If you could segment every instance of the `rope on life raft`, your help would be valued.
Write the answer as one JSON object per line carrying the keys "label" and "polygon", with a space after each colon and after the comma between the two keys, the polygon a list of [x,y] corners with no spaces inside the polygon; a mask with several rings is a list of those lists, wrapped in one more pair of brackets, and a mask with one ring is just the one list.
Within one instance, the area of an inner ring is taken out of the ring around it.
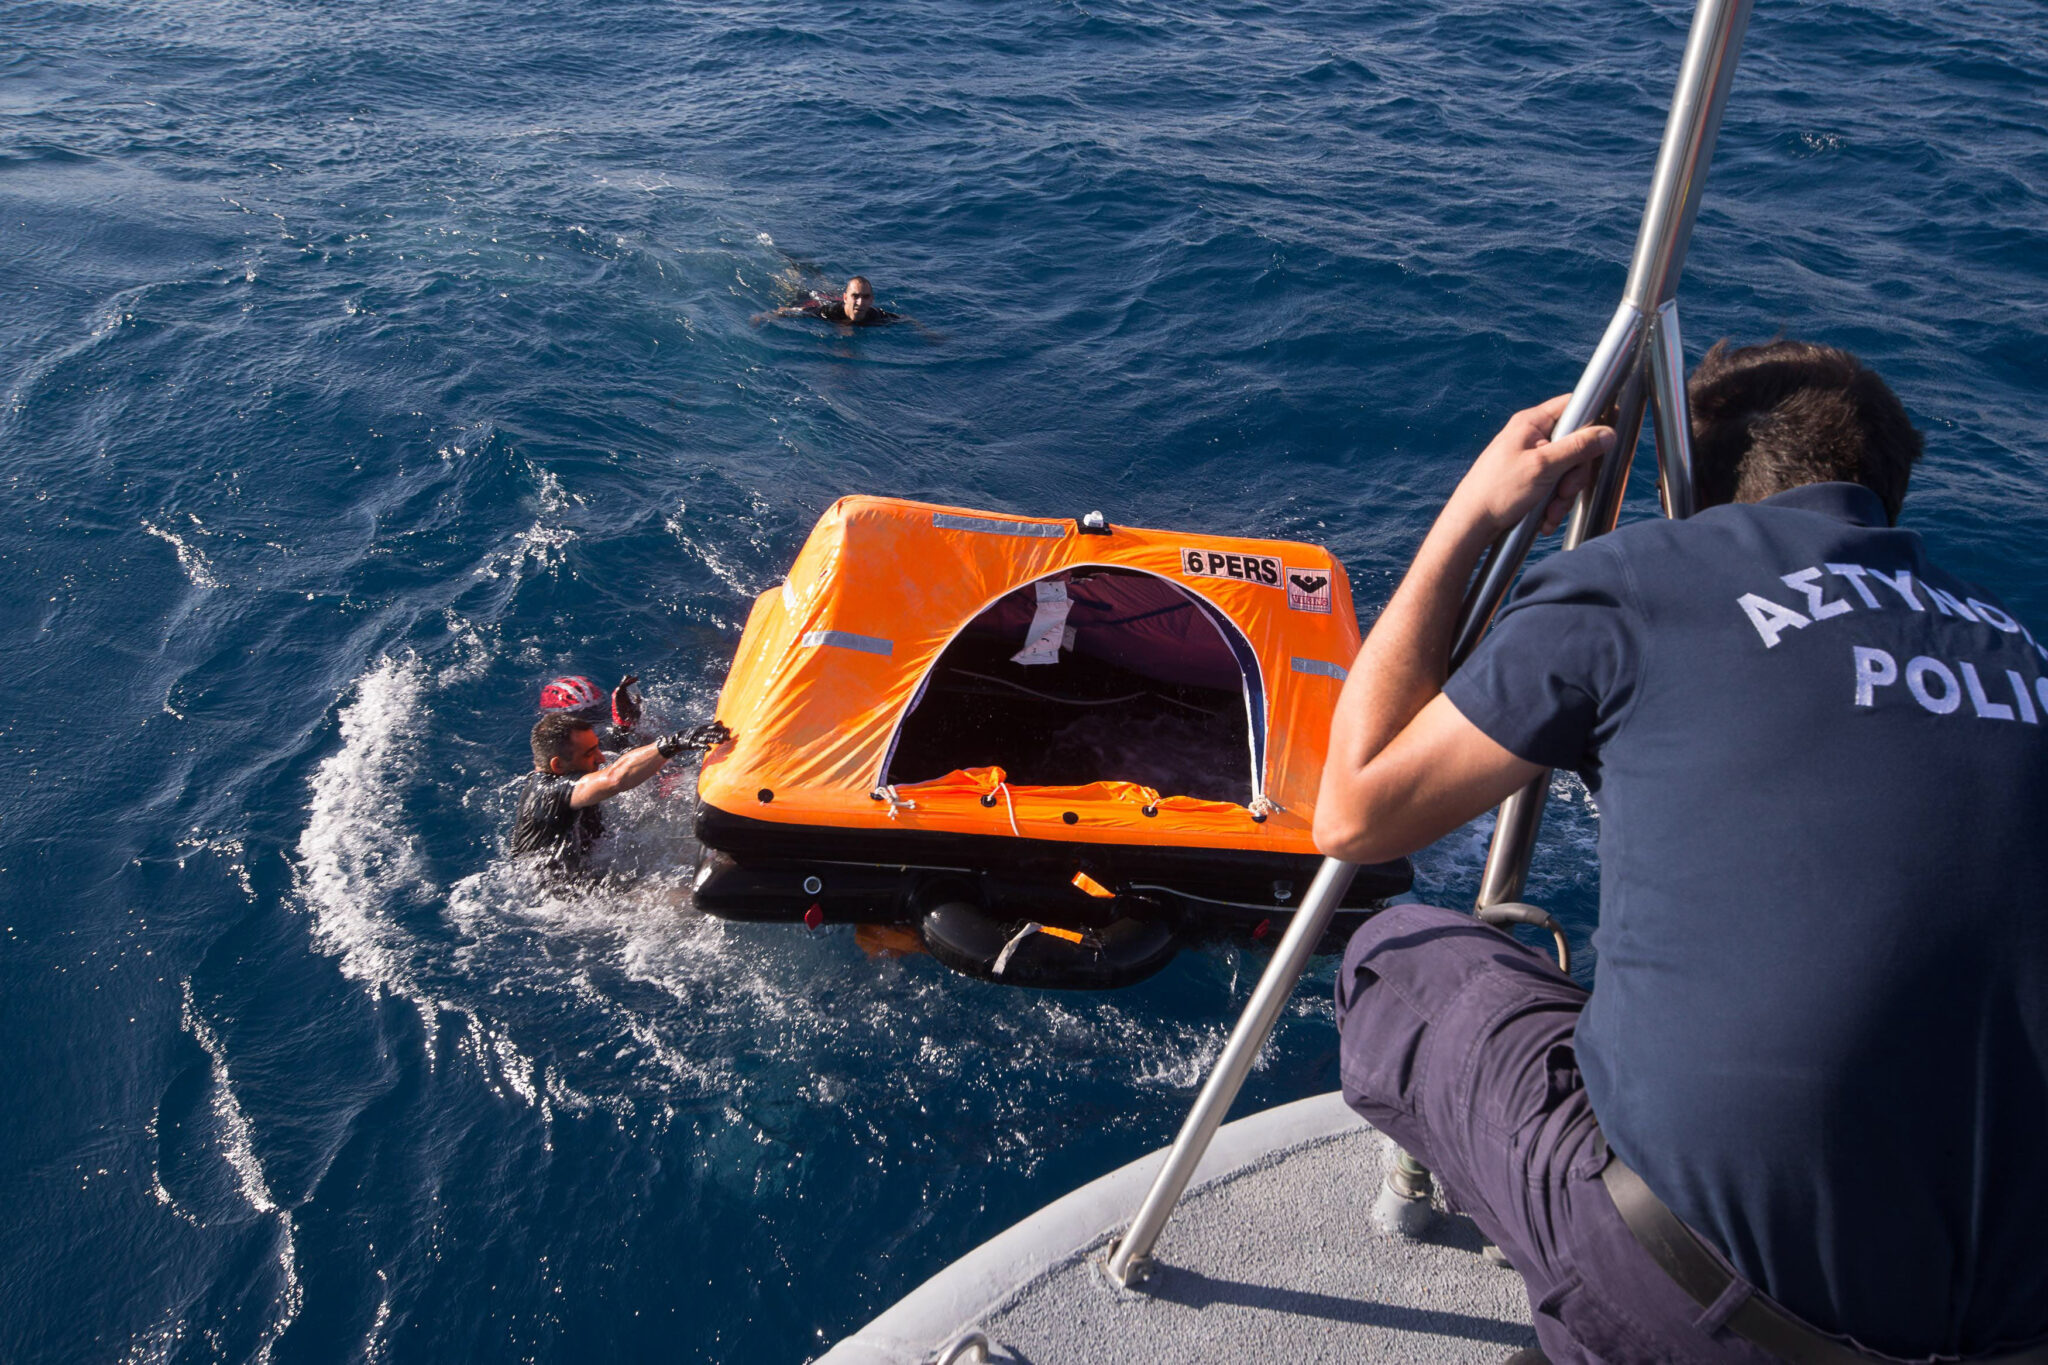
{"label": "rope on life raft", "polygon": [[883,785],[874,789],[871,795],[874,799],[882,800],[887,803],[887,814],[889,819],[893,820],[897,818],[899,809],[918,809],[916,801],[900,798],[894,785]]}

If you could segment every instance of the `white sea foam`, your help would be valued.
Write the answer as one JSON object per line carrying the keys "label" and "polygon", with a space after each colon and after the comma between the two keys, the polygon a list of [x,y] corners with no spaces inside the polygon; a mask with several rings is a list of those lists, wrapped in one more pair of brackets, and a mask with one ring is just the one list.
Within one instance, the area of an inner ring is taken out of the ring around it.
{"label": "white sea foam", "polygon": [[225,1053],[217,1034],[197,1010],[189,979],[181,984],[183,998],[181,1025],[195,1039],[210,1058],[214,1116],[219,1125],[223,1154],[237,1174],[240,1191],[252,1209],[265,1213],[278,1212],[278,1207],[271,1195],[260,1162],[254,1150],[248,1123],[232,1090]]}
{"label": "white sea foam", "polygon": [[496,430],[495,425],[488,421],[481,421],[464,426],[457,435],[436,449],[436,456],[445,461],[472,457],[487,447]]}
{"label": "white sea foam", "polygon": [[236,1174],[240,1193],[251,1209],[260,1214],[275,1215],[281,1225],[277,1267],[285,1288],[276,1300],[276,1315],[265,1330],[255,1355],[256,1362],[268,1362],[275,1344],[303,1307],[303,1289],[296,1272],[295,1231],[291,1214],[276,1202],[253,1144],[250,1126],[235,1094],[222,1041],[197,1007],[189,978],[182,982],[181,1023],[209,1057],[213,1115],[217,1126],[222,1155]]}
{"label": "white sea foam", "polygon": [[[223,586],[199,546],[178,533],[164,528],[148,520],[139,523],[146,533],[168,543],[173,547],[180,565],[192,586],[203,589],[217,589]],[[195,516],[194,525],[199,525]]]}
{"label": "white sea foam", "polygon": [[[676,985],[683,974],[702,980],[714,976],[723,936],[719,923],[676,913],[681,887],[672,879],[646,875],[625,888],[553,885],[520,865],[500,862],[451,886],[445,908],[446,918],[467,940],[455,956],[462,975],[478,981],[518,980],[601,1018],[620,1049],[639,1056],[651,1082],[704,1087],[725,1069],[722,1062],[699,1059],[664,1034],[664,1021],[612,997],[593,977],[593,970]],[[614,1107],[612,1099],[594,1099],[558,1076],[543,1075],[537,1085],[533,1064],[518,1054],[507,1034],[486,1027],[473,1038],[473,1054],[503,1094],[512,1095],[552,1116],[551,1103],[567,1099],[573,1108]],[[608,840],[630,841],[632,831],[620,828]],[[613,811],[614,826],[626,823]]]}
{"label": "white sea foam", "polygon": [[454,662],[443,666],[435,675],[436,690],[444,690],[456,685],[476,681],[488,671],[492,657],[492,645],[488,635],[495,635],[496,627],[479,628],[450,608],[443,613],[447,630],[456,637]]}
{"label": "white sea foam", "polygon": [[406,934],[393,918],[394,906],[433,895],[415,838],[400,822],[401,798],[415,778],[424,668],[414,659],[383,658],[357,681],[354,699],[340,711],[341,747],[314,772],[307,824],[299,839],[296,868],[301,894],[313,918],[316,944],[339,958],[344,973],[380,992],[393,991],[418,999],[408,970]]}
{"label": "white sea foam", "polygon": [[504,575],[523,576],[529,567],[544,572],[557,568],[566,558],[566,547],[577,538],[578,532],[560,523],[572,503],[581,504],[580,498],[566,492],[553,471],[542,469],[539,474],[535,520],[527,529],[515,534],[510,545],[494,552],[475,571],[475,576],[496,579]]}

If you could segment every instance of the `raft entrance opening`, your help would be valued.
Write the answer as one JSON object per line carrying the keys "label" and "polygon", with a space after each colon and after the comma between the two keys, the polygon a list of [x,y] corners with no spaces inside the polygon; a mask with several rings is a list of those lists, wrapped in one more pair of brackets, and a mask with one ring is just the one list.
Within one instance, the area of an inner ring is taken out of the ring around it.
{"label": "raft entrance opening", "polygon": [[[1254,745],[1253,724],[1265,708],[1250,642],[1220,612],[1168,580],[1138,571],[1089,565],[1041,581],[1066,583],[1067,612],[1056,646],[1029,649],[1035,623],[1046,623],[1037,582],[1012,591],[976,616],[936,659],[898,732],[883,782],[904,785],[934,779],[958,769],[1000,765],[1013,785],[1066,786],[1105,780],[1130,781],[1173,795],[1249,804],[1256,791],[1255,766],[1264,745]],[[1019,663],[1020,654],[1046,661]]]}

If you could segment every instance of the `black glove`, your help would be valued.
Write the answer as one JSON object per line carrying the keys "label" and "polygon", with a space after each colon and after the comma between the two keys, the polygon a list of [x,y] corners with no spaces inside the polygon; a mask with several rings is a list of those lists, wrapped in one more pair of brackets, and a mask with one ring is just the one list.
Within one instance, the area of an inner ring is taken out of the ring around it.
{"label": "black glove", "polygon": [[629,689],[638,681],[637,675],[628,674],[620,681],[611,694],[611,711],[613,722],[621,732],[630,732],[637,724],[641,716],[641,704]]}
{"label": "black glove", "polygon": [[708,750],[731,739],[733,735],[723,723],[715,720],[686,731],[676,731],[662,737],[654,743],[664,760],[671,759],[686,749]]}

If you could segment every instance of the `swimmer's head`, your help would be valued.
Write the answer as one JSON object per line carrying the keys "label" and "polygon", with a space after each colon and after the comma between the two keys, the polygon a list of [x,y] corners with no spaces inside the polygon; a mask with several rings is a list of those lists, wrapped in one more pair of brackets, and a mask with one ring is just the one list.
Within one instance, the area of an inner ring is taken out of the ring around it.
{"label": "swimmer's head", "polygon": [[855,276],[848,281],[841,300],[849,321],[858,321],[874,309],[874,291],[871,283],[865,276]]}
{"label": "swimmer's head", "polygon": [[564,712],[555,712],[541,718],[532,729],[530,743],[536,769],[559,776],[581,775],[595,771],[603,765],[602,749],[594,727],[588,722]]}
{"label": "swimmer's head", "polygon": [[596,708],[605,703],[605,696],[587,676],[573,675],[553,679],[541,689],[540,708],[543,713],[577,713]]}

